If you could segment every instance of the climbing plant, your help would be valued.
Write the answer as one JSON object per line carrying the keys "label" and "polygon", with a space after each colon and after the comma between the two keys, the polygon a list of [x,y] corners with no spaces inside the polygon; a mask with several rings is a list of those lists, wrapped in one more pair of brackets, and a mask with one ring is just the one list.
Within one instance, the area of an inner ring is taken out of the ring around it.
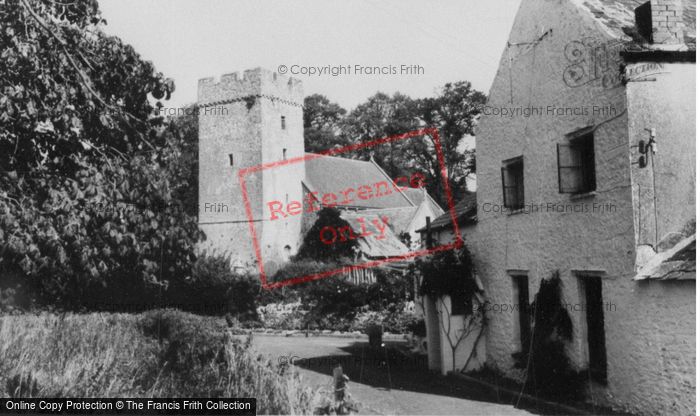
{"label": "climbing plant", "polygon": [[533,330],[531,345],[527,359],[527,383],[532,391],[538,396],[556,398],[560,400],[575,399],[579,397],[581,392],[581,384],[578,376],[566,352],[567,345],[571,343],[573,335],[573,329],[572,322],[562,298],[562,282],[558,271],[554,271],[548,279],[543,279],[540,284],[540,288],[531,306],[531,319]]}
{"label": "climbing plant", "polygon": [[[456,362],[456,353],[459,346],[473,334],[477,334],[470,353],[461,370],[466,370],[475,353],[479,341],[483,335],[487,324],[487,319],[485,311],[486,302],[478,295],[480,290],[476,280],[471,254],[465,245],[457,250],[442,251],[416,261],[416,267],[420,275],[419,294],[428,298],[430,302],[439,302],[441,306],[438,310],[440,329],[451,349],[453,371],[457,371]],[[452,312],[460,307],[465,313],[460,315],[460,320],[457,324],[453,325],[452,315],[446,302],[446,296],[450,296]],[[454,305],[458,301],[465,302],[465,305]]]}

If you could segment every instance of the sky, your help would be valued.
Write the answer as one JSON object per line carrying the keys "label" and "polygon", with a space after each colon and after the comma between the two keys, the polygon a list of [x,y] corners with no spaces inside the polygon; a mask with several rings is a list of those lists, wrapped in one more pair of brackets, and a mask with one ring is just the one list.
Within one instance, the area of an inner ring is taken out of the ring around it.
{"label": "sky", "polygon": [[[284,64],[288,74],[302,80],[305,94],[321,93],[349,110],[379,91],[391,94],[397,91],[415,98],[434,96],[444,83],[468,80],[479,90],[487,94],[521,0],[454,0],[436,2],[407,0],[298,0],[294,1],[240,0],[100,0],[101,11],[108,24],[105,30],[133,46],[144,59],[152,61],[158,71],[175,80],[176,92],[166,106],[176,107],[195,102],[198,79],[259,67],[277,71]],[[326,73],[319,76],[299,73],[321,67],[328,71],[341,67],[344,72],[336,76]]]}

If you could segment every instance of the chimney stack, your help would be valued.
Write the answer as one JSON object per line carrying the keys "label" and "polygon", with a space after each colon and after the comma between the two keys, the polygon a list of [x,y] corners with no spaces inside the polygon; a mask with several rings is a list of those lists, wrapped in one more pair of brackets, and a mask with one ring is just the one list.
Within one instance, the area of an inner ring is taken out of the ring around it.
{"label": "chimney stack", "polygon": [[683,6],[682,0],[650,0],[651,7],[652,41],[654,44],[667,45],[680,45],[684,43]]}

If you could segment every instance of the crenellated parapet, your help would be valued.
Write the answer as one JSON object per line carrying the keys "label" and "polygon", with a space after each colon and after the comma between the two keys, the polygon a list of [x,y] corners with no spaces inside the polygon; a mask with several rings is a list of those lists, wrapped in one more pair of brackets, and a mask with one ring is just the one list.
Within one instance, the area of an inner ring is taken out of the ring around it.
{"label": "crenellated parapet", "polygon": [[244,71],[242,75],[238,72],[221,75],[218,80],[213,77],[200,79],[198,85],[198,107],[204,107],[225,105],[230,103],[244,101],[252,104],[257,99],[266,99],[292,106],[303,107],[303,90],[301,81],[278,73],[260,68]]}

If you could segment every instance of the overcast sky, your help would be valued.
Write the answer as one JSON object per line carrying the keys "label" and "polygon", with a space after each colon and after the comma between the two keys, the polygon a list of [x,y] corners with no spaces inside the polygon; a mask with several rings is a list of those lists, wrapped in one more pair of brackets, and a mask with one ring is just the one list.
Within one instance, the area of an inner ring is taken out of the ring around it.
{"label": "overcast sky", "polygon": [[[157,69],[175,80],[176,91],[168,106],[180,106],[196,101],[197,79],[261,66],[273,70],[285,64],[288,71],[308,67],[351,65],[351,75],[295,76],[303,81],[306,95],[320,92],[349,110],[378,91],[390,93],[397,91],[416,97],[432,96],[446,82],[469,80],[478,89],[487,93],[494,76],[520,0],[466,0],[437,2],[405,0],[356,0],[352,1],[304,0],[298,1],[222,0],[100,0],[103,16],[108,22],[106,30],[134,46],[144,59],[153,61]],[[355,66],[394,66],[399,72],[402,65],[420,65],[423,74],[354,75]]]}

